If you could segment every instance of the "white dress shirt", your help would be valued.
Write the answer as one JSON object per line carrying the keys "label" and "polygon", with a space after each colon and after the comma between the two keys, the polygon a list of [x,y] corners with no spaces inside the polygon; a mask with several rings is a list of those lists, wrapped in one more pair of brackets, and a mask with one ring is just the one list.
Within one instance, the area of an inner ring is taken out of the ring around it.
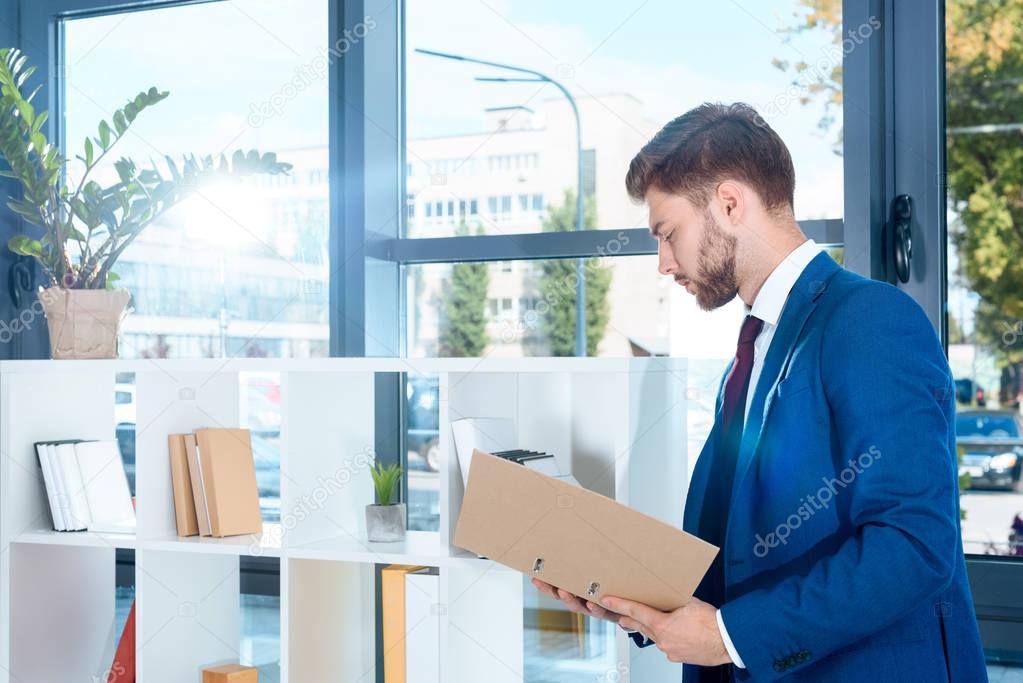
{"label": "white dress shirt", "polygon": [[[813,240],[807,240],[788,255],[771,273],[765,281],[757,295],[751,308],[746,312],[763,321],[763,327],[754,342],[754,357],[746,400],[744,420],[748,414],[765,359],[790,291],[804,270],[820,250]],[[746,668],[727,632],[720,610],[717,610],[717,624],[726,649],[733,663],[740,668]]]}

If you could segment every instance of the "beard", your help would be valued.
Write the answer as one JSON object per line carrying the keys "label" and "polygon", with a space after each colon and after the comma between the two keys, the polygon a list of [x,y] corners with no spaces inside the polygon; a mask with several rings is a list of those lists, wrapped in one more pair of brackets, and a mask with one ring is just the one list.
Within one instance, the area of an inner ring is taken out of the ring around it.
{"label": "beard", "polygon": [[714,310],[730,302],[738,293],[735,271],[737,239],[720,228],[708,211],[704,219],[704,230],[700,242],[697,264],[697,276],[693,282],[697,304],[704,311]]}

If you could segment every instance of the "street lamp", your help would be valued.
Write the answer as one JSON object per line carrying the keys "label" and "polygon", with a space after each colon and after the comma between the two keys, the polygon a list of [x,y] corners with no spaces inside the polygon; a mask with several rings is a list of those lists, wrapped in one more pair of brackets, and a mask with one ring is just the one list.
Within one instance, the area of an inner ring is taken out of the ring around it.
{"label": "street lamp", "polygon": [[[487,66],[514,72],[528,74],[531,78],[485,77],[478,77],[474,80],[485,82],[529,82],[548,83],[556,87],[568,100],[574,117],[576,129],[577,164],[577,182],[575,231],[584,230],[583,177],[583,158],[581,136],[581,123],[578,109],[575,99],[564,85],[541,72],[517,66],[478,59],[455,54],[417,48],[416,52],[429,56]],[[587,356],[585,316],[585,282],[584,259],[579,257],[576,261],[576,272],[577,280],[576,287],[575,356]]]}

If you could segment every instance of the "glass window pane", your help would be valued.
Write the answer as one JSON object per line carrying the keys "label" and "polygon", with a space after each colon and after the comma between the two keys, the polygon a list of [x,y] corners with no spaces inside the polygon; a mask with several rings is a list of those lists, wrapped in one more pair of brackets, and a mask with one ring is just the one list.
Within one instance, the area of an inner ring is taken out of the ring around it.
{"label": "glass window pane", "polygon": [[[249,356],[323,357],[328,352],[327,279],[328,154],[327,1],[300,0],[284,5],[266,0],[241,0],[235,3],[209,3],[65,20],[63,25],[68,157],[81,153],[86,136],[96,136],[97,125],[139,92],[154,87],[170,92],[169,98],[142,112],[113,150],[89,176],[105,187],[117,181],[113,161],[127,156],[144,168],[155,162],[167,176],[165,155],[181,161],[183,155],[210,156],[250,149],[273,153],[295,167],[289,177],[260,176],[207,183],[148,227],[125,251],[114,269],[132,295],[133,312],[125,321],[120,353],[126,357]],[[70,180],[79,179],[84,167],[71,165]]]}
{"label": "glass window pane", "polygon": [[957,429],[960,470],[963,545],[967,553],[1023,557],[1023,490],[1019,481],[1023,463],[1023,422],[1019,416],[1023,393],[1023,276],[1019,256],[1023,251],[1023,200],[1018,189],[1023,163],[1018,153],[1023,114],[1023,37],[1018,30],[1019,3],[995,0],[985,3],[946,2],[946,107],[948,230],[948,297],[949,361],[955,377],[959,409]]}
{"label": "glass window pane", "polygon": [[[574,354],[575,259],[515,262],[513,269],[508,262],[415,265],[407,267],[409,356],[545,356]],[[734,351],[734,338],[744,311],[739,299],[710,314],[699,309],[690,295],[658,272],[656,256],[646,256],[591,259],[586,261],[587,294],[591,309],[601,314],[590,320],[588,328],[590,355],[607,356],[656,355],[686,356],[692,358],[729,358]],[[515,308],[514,303],[528,298],[534,304]]]}
{"label": "glass window pane", "polygon": [[439,420],[440,409],[439,378],[435,375],[425,375],[410,373],[406,378],[407,422],[408,528],[412,530],[439,531],[439,469],[440,465]]}
{"label": "glass window pane", "polygon": [[252,448],[261,510],[264,521],[274,523],[280,522],[281,507],[280,500],[281,472],[280,468],[281,402],[280,373],[265,373],[247,372],[240,375],[240,424],[251,431]]}
{"label": "glass window pane", "polygon": [[[631,158],[663,124],[704,101],[745,101],[754,104],[790,147],[796,168],[796,214],[799,219],[843,216],[843,177],[841,152],[841,68],[844,45],[841,29],[841,3],[813,3],[802,0],[771,0],[759,3],[714,3],[701,5],[696,15],[687,3],[655,3],[632,9],[613,3],[519,1],[494,7],[469,0],[409,0],[406,4],[406,155],[410,165],[444,163],[447,169],[430,177],[408,176],[408,190],[427,201],[540,193],[556,200],[579,188],[575,122],[566,98],[554,87],[522,73],[424,54],[415,50],[432,50],[536,70],[563,84],[576,100],[582,125],[583,193],[594,198],[599,228],[645,226],[646,214],[626,197],[623,180]],[[485,233],[534,232],[541,228],[540,216],[522,211],[512,217],[491,204],[490,214],[480,217]],[[427,225],[409,222],[406,233],[410,238],[454,235],[459,221],[450,218]]]}

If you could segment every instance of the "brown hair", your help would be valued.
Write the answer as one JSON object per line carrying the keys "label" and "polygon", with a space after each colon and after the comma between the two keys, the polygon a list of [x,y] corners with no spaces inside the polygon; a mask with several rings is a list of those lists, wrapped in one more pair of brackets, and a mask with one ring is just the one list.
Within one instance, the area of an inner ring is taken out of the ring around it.
{"label": "brown hair", "polygon": [[788,149],[777,134],[750,105],[743,103],[726,104],[705,103],[676,118],[661,129],[632,160],[626,179],[627,192],[634,199],[642,202],[649,187],[685,196],[700,208],[707,206],[717,184],[729,178],[743,182],[753,188],[768,211],[791,211],[795,186],[794,169]]}

